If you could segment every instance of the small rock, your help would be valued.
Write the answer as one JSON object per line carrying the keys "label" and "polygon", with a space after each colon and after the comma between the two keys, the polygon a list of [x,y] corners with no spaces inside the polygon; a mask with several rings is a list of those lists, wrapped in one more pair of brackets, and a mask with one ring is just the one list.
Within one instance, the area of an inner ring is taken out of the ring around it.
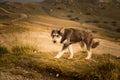
{"label": "small rock", "polygon": [[52,75],[52,73],[49,74]]}
{"label": "small rock", "polygon": [[57,72],[56,77],[59,77],[59,74]]}

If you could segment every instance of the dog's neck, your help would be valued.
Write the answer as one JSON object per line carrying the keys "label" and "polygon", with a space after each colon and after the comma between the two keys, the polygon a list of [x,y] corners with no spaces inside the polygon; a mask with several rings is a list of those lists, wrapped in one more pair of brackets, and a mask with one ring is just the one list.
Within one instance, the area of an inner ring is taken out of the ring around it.
{"label": "dog's neck", "polygon": [[63,37],[63,34],[65,33],[60,32],[60,36]]}
{"label": "dog's neck", "polygon": [[62,36],[63,38],[64,31],[63,27],[61,30],[60,28],[60,36]]}

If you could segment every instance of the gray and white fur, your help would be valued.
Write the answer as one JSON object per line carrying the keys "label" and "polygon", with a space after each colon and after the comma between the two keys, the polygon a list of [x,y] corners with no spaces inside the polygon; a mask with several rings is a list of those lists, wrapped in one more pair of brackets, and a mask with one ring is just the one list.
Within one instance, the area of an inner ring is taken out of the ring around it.
{"label": "gray and white fur", "polygon": [[81,42],[86,45],[87,53],[87,57],[84,59],[90,59],[92,55],[91,48],[96,48],[99,44],[99,42],[95,42],[93,38],[93,35],[91,33],[84,30],[80,30],[72,28],[64,28],[66,29],[61,28],[61,29],[52,30],[51,34],[52,40],[53,38],[53,43],[59,42],[64,45],[63,46],[62,48],[55,57],[56,58],[60,58],[64,53],[67,48],[68,48],[68,49],[70,53],[70,55],[68,59],[69,59],[73,58],[74,52],[73,54],[72,44],[76,43],[80,43]]}

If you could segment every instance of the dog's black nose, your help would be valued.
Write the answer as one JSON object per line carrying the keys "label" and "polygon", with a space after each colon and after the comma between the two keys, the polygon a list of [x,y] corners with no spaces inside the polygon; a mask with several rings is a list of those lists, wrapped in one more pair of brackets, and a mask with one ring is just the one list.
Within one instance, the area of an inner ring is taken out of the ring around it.
{"label": "dog's black nose", "polygon": [[56,41],[53,41],[53,43],[56,43]]}

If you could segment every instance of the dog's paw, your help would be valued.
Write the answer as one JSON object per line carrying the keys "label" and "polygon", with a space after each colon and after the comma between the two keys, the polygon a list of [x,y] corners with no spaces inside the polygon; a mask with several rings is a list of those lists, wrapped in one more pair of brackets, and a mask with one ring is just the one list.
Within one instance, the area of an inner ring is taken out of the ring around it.
{"label": "dog's paw", "polygon": [[53,58],[58,59],[61,57],[56,56]]}
{"label": "dog's paw", "polygon": [[68,59],[72,59],[74,57],[68,57]]}
{"label": "dog's paw", "polygon": [[87,57],[86,56],[85,60],[89,60],[91,58]]}

